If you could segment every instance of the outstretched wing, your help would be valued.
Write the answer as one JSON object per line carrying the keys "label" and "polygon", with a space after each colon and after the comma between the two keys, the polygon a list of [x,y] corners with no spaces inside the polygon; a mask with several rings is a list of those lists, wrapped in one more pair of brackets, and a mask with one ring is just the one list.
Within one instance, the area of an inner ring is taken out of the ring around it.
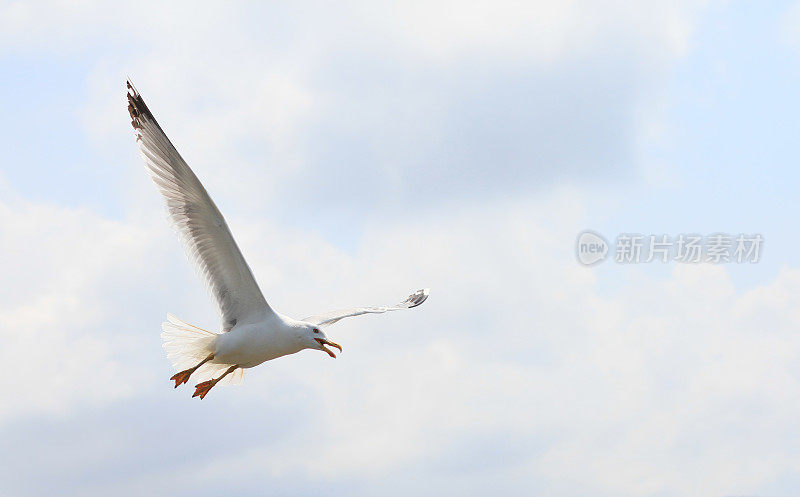
{"label": "outstretched wing", "polygon": [[392,306],[374,307],[360,307],[329,312],[324,314],[309,317],[302,320],[319,326],[326,326],[335,323],[344,318],[373,313],[382,313],[399,310],[412,308],[420,305],[429,297],[429,289],[426,288],[415,292],[401,302]]}
{"label": "outstretched wing", "polygon": [[141,96],[128,80],[128,108],[139,147],[146,164],[146,168],[165,200],[171,222],[178,233],[186,251],[204,280],[221,316],[223,331],[228,331],[238,322],[252,322],[272,312],[264,298],[222,215],[196,176],[183,159],[154,118]]}

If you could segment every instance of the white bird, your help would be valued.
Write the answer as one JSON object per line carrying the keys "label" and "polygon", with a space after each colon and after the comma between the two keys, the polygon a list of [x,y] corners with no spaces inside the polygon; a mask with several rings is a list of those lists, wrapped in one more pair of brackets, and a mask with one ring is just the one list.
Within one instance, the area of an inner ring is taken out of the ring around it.
{"label": "white bird", "polygon": [[320,329],[347,317],[413,308],[423,303],[428,297],[429,289],[419,290],[394,306],[356,308],[331,312],[296,320],[276,312],[267,303],[232,235],[222,215],[196,176],[179,154],[151,113],[139,93],[128,79],[127,86],[128,107],[137,141],[148,172],[165,200],[170,220],[179,235],[185,250],[203,278],[221,316],[221,333],[214,333],[186,323],[170,315],[162,327],[162,341],[168,357],[178,371],[171,379],[175,381],[175,388],[188,381],[193,374],[210,379],[198,383],[193,396],[205,397],[209,390],[224,378],[233,382],[241,381],[244,369],[254,367],[266,361],[308,349],[322,350],[335,359],[335,353],[325,345],[342,350],[341,346],[329,340]]}

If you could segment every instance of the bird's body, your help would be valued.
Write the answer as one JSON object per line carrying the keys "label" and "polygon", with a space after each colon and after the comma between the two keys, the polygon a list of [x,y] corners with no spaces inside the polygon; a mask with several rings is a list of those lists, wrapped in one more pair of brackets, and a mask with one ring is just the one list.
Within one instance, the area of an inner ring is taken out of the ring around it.
{"label": "bird's body", "polygon": [[215,359],[224,364],[237,364],[245,369],[256,366],[273,359],[298,352],[305,348],[303,341],[298,339],[296,331],[302,327],[302,323],[279,316],[274,316],[260,322],[237,325],[228,332],[217,336],[215,343]]}
{"label": "bird's body", "polygon": [[298,320],[276,313],[265,300],[222,215],[198,179],[174,147],[149,110],[141,96],[128,80],[128,108],[138,143],[148,171],[165,200],[170,219],[191,259],[204,279],[221,316],[222,332],[218,334],[200,328],[169,315],[162,327],[162,337],[167,356],[179,371],[173,377],[176,389],[193,375],[211,378],[198,384],[194,396],[204,397],[212,387],[222,380],[240,381],[244,370],[276,358],[296,353],[304,349],[322,350],[332,357],[337,357],[326,345],[341,350],[339,345],[327,339],[321,328],[347,317],[412,308],[424,302],[429,294],[427,289],[417,291],[395,306],[363,307],[331,312]]}

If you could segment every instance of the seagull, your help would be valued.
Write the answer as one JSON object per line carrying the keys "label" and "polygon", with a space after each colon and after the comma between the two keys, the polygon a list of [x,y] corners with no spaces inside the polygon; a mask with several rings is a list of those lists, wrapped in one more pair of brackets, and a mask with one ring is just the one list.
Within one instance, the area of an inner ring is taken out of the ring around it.
{"label": "seagull", "polygon": [[378,307],[360,307],[330,312],[297,320],[274,311],[266,301],[223,216],[197,177],[175,148],[153,116],[139,93],[128,78],[127,83],[128,109],[138,146],[148,172],[165,201],[171,224],[177,232],[185,250],[204,281],[221,317],[221,333],[215,333],[187,323],[169,314],[162,326],[161,338],[168,358],[179,372],[171,377],[176,387],[188,382],[191,376],[208,379],[197,384],[193,396],[203,399],[214,386],[224,379],[231,384],[242,382],[244,369],[255,367],[267,361],[308,349],[320,350],[335,358],[332,348],[343,351],[340,345],[328,339],[322,329],[344,318],[413,308],[423,303],[429,295],[429,289],[418,290],[398,304]]}

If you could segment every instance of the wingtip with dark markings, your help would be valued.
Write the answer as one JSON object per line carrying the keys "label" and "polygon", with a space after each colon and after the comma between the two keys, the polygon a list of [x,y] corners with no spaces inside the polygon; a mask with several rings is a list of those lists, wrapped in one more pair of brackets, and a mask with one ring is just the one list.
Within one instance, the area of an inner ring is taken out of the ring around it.
{"label": "wingtip with dark markings", "polygon": [[142,129],[141,121],[142,117],[154,120],[148,108],[143,99],[129,78],[126,81],[127,90],[128,108],[132,120],[131,124],[135,130]]}
{"label": "wingtip with dark markings", "polygon": [[430,288],[425,288],[415,292],[408,297],[403,303],[408,309],[413,308],[418,306],[422,304],[428,297],[430,293]]}

